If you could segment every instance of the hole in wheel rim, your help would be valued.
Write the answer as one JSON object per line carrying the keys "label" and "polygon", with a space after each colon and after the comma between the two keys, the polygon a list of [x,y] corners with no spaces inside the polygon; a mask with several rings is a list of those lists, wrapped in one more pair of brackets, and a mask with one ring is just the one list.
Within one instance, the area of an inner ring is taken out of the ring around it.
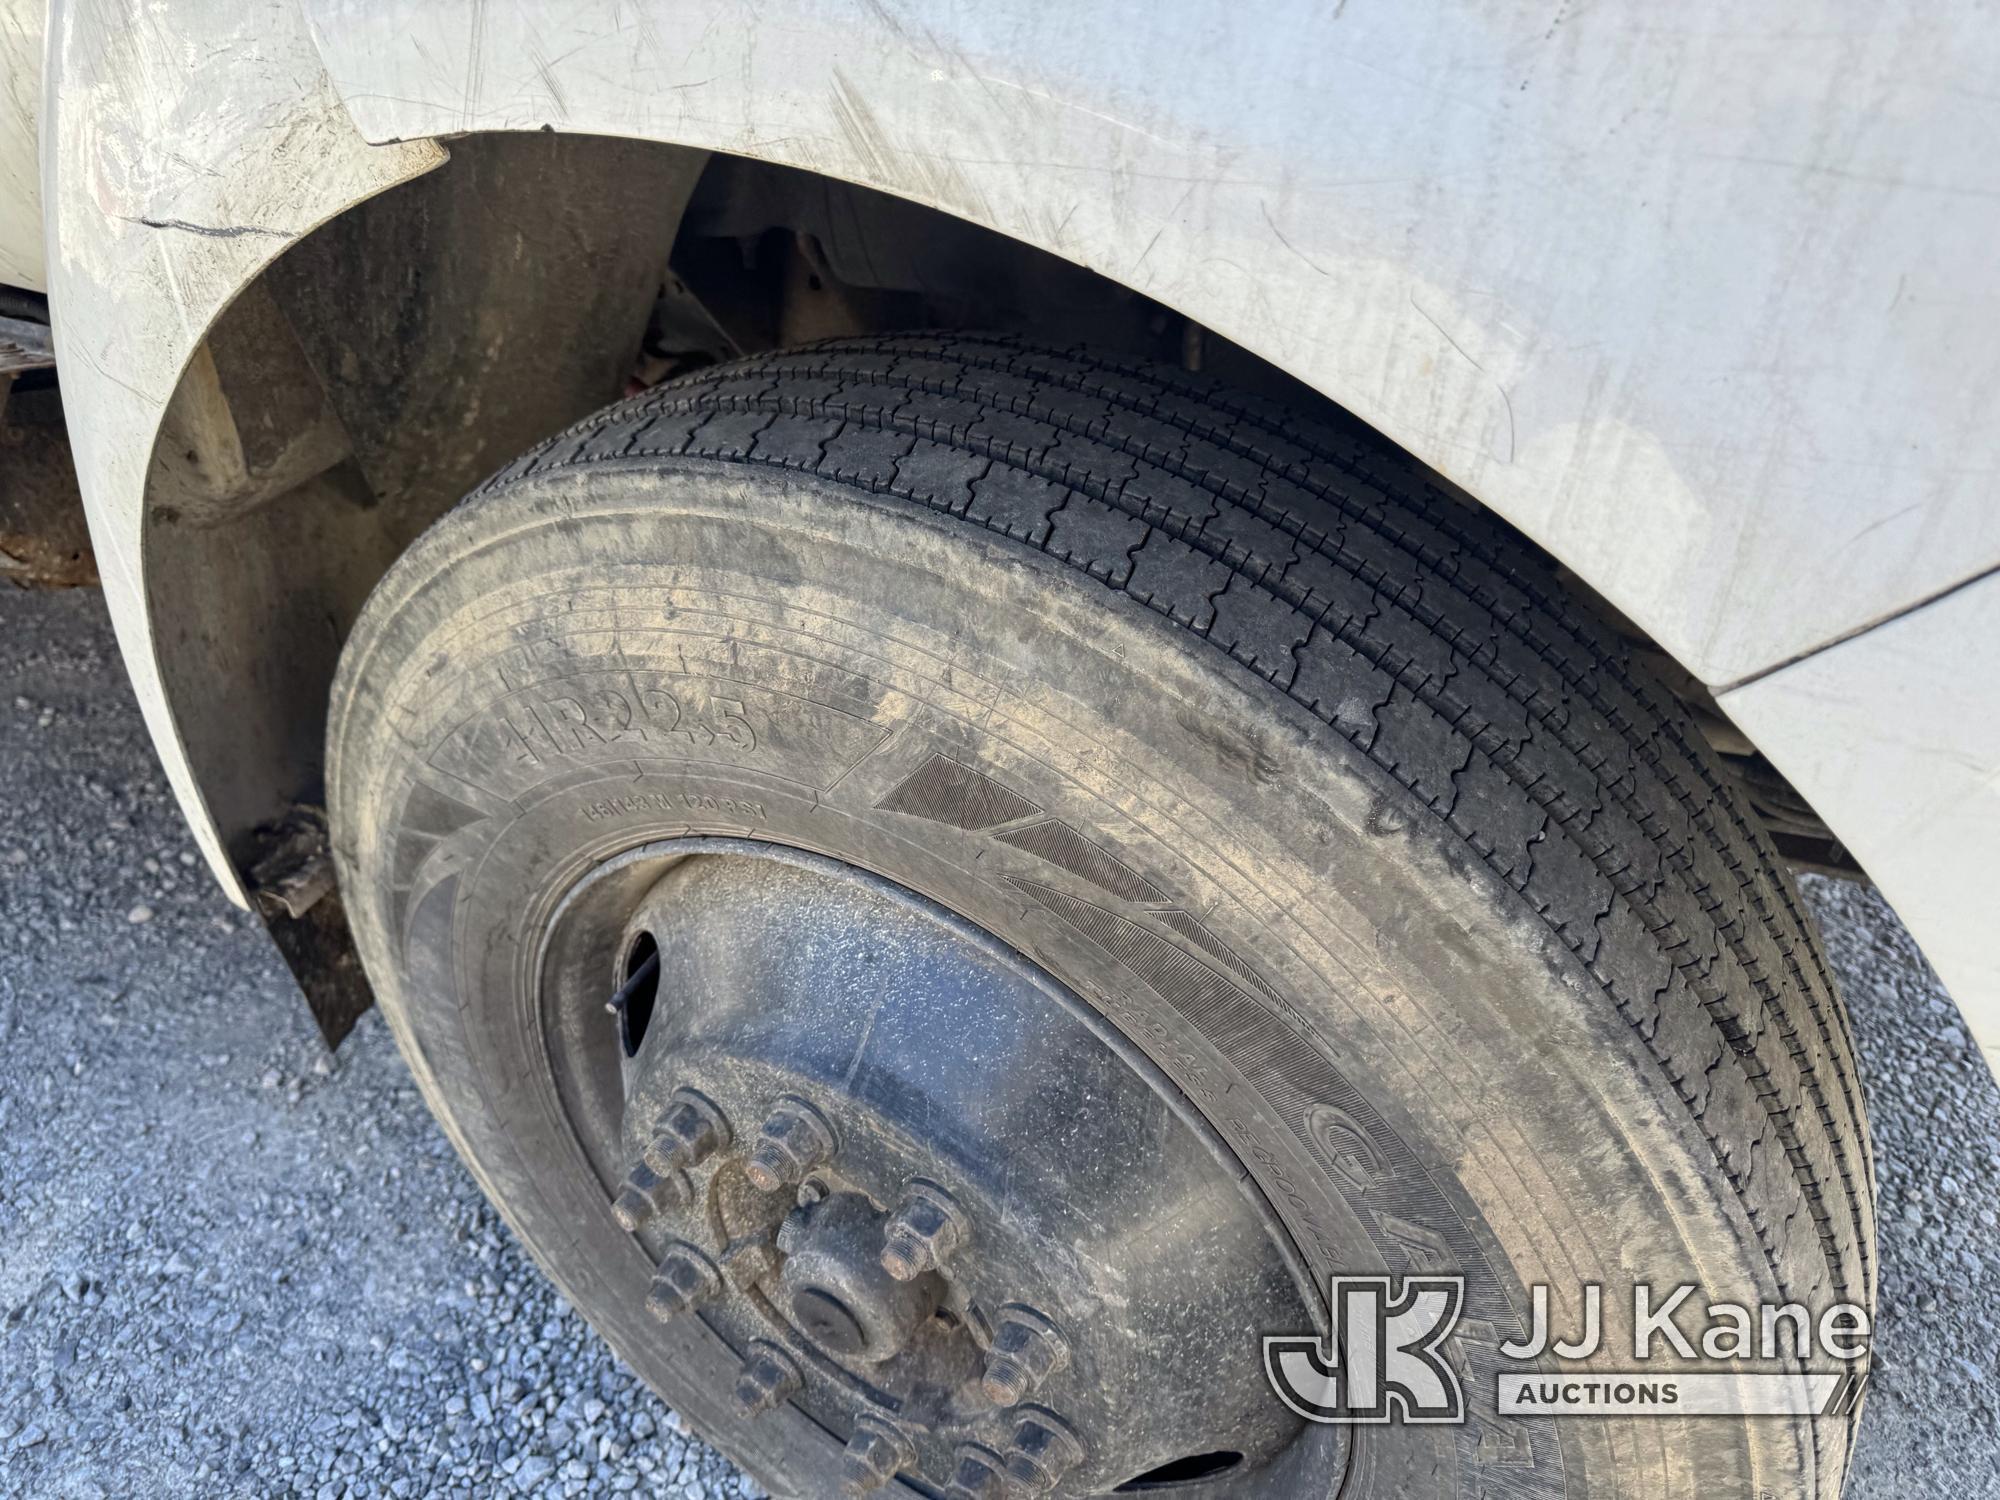
{"label": "hole in wheel rim", "polygon": [[1236,1467],[1242,1460],[1242,1454],[1231,1451],[1220,1451],[1204,1454],[1186,1456],[1158,1466],[1119,1485],[1114,1493],[1141,1492],[1174,1487],[1212,1478]]}
{"label": "hole in wheel rim", "polygon": [[[624,987],[620,992],[622,1002],[618,1007],[621,1047],[627,1059],[637,1055],[651,1021],[658,988],[658,968],[653,962],[657,956],[657,944],[650,934],[641,932],[627,956],[622,975]],[[633,983],[650,965],[654,965],[644,979]]]}

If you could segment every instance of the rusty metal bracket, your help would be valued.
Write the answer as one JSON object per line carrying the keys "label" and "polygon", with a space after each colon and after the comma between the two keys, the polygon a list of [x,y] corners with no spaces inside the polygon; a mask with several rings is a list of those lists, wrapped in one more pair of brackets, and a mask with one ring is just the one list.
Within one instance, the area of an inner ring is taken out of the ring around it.
{"label": "rusty metal bracket", "polygon": [[0,376],[53,367],[56,362],[50,327],[46,324],[0,315]]}
{"label": "rusty metal bracket", "polygon": [[329,1050],[337,1047],[374,1001],[337,890],[323,808],[299,804],[278,824],[257,832],[259,851],[249,865],[248,885],[275,943],[301,989]]}

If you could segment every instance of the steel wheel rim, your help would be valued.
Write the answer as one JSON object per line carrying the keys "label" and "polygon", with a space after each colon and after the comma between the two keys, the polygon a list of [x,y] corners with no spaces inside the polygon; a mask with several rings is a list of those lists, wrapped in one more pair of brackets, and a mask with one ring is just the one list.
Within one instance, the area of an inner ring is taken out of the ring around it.
{"label": "steel wheel rim", "polygon": [[[804,1106],[802,1140],[831,1134],[834,1150],[823,1160],[804,1150],[794,1171],[770,1163],[762,1189],[749,1183],[774,1111],[652,1076],[644,1044],[664,1018],[658,1001],[634,1048],[621,1046],[630,1009],[606,1015],[606,999],[630,976],[645,896],[702,861],[760,866],[793,881],[844,884],[861,903],[893,908],[1028,986],[1126,1080],[1143,1091],[1186,1155],[1189,1142],[1235,1199],[1228,1214],[1253,1227],[1286,1281],[1287,1312],[1228,1331],[1253,1364],[1260,1334],[1320,1325],[1324,1312],[1298,1249],[1250,1174],[1194,1103],[1109,1020],[1040,967],[953,912],[877,873],[817,851],[732,837],[691,837],[646,843],[598,863],[555,902],[536,949],[540,1007],[557,1101],[616,1211],[661,1268],[648,1304],[657,1315],[696,1317],[740,1357],[739,1404],[752,1413],[792,1401],[846,1450],[847,1478],[865,1489],[896,1479],[921,1493],[1097,1494],[1136,1488],[1185,1496],[1275,1492],[1297,1478],[1319,1496],[1338,1492],[1350,1451],[1344,1432],[1256,1429],[1259,1414],[1246,1404],[1235,1442],[1199,1437],[1180,1421],[1169,1459],[1139,1463],[1129,1423],[1035,1399],[1053,1368],[1102,1366],[1096,1328],[1059,1294],[954,1296],[956,1233],[976,1245],[989,1239],[990,1204],[948,1170],[906,1171],[895,1187],[831,1170],[855,1124],[827,1119],[825,1079],[779,1093]],[[909,1412],[880,1388],[841,1407],[813,1394],[831,1384],[826,1364],[882,1363],[867,1341],[884,1327],[878,1284],[859,1318],[849,1282],[811,1288],[828,1293],[827,1323],[812,1329],[784,1272],[814,1238],[796,1199],[813,1195],[874,1214],[874,1232],[902,1238],[911,1281],[941,1277],[948,1284],[919,1318],[953,1323],[981,1356],[973,1377],[993,1406],[985,1422]],[[723,1216],[705,1242],[672,1218],[676,1208],[711,1206],[713,1179],[727,1175],[788,1205],[753,1256]],[[842,1352],[843,1316],[863,1324],[861,1348]],[[1266,1411],[1279,1405],[1257,1376],[1247,1398]],[[757,1309],[762,1327],[722,1313],[732,1303]],[[940,1264],[925,1260],[924,1238],[946,1241]],[[1168,1399],[1144,1409],[1189,1410],[1197,1403]],[[990,1384],[986,1377],[996,1348],[1009,1355]],[[770,1278],[790,1304],[755,1290]],[[1193,1395],[1214,1407],[1214,1387],[1194,1387]],[[628,913],[615,925],[606,902]],[[858,1153],[879,1169],[882,1152]]]}

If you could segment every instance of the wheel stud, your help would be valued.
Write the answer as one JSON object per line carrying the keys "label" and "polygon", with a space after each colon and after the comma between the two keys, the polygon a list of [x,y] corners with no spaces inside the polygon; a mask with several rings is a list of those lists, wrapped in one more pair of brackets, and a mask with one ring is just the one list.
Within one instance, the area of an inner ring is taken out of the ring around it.
{"label": "wheel stud", "polygon": [[1084,1456],[1082,1444],[1068,1424],[1046,1408],[1031,1406],[1021,1408],[1005,1460],[1006,1473],[1032,1494],[1040,1494],[1052,1489]]}
{"label": "wheel stud", "polygon": [[780,1100],[762,1126],[745,1173],[754,1187],[768,1194],[799,1183],[809,1171],[833,1157],[836,1141],[831,1127],[813,1106],[792,1095]]}
{"label": "wheel stud", "polygon": [[612,1205],[613,1216],[627,1232],[636,1232],[664,1209],[680,1207],[693,1197],[692,1183],[685,1172],[676,1170],[661,1175],[643,1162],[634,1166]]}
{"label": "wheel stud", "polygon": [[735,1387],[736,1400],[745,1415],[754,1417],[766,1413],[786,1401],[802,1387],[802,1376],[798,1365],[787,1352],[774,1343],[761,1340],[751,1343],[749,1355],[741,1369]]}
{"label": "wheel stud", "polygon": [[998,1405],[1011,1406],[1025,1399],[1052,1373],[1068,1362],[1069,1346],[1058,1329],[1044,1316],[1023,1304],[1008,1304],[998,1311],[995,1330],[981,1382],[985,1394]]}
{"label": "wheel stud", "polygon": [[646,1306],[656,1319],[667,1321],[710,1301],[722,1290],[722,1275],[712,1261],[698,1248],[685,1242],[677,1241],[668,1248],[649,1289]]}
{"label": "wheel stud", "polygon": [[946,1491],[947,1500],[999,1500],[1013,1491],[1001,1455],[982,1445],[967,1442],[955,1451],[952,1482]]}
{"label": "wheel stud", "polygon": [[845,1480],[842,1489],[849,1495],[866,1494],[884,1487],[898,1470],[915,1463],[915,1448],[909,1438],[889,1422],[869,1413],[860,1418],[845,1451],[843,1465]]}
{"label": "wheel stud", "polygon": [[685,1087],[676,1089],[655,1125],[655,1138],[644,1148],[645,1163],[658,1175],[693,1168],[730,1142],[731,1132],[725,1117],[711,1101],[696,1091]]}
{"label": "wheel stud", "polygon": [[964,1213],[944,1189],[921,1178],[910,1182],[897,1209],[885,1229],[885,1241],[880,1258],[881,1265],[895,1280],[907,1282],[930,1270],[942,1270],[949,1255],[965,1241],[967,1229]]}

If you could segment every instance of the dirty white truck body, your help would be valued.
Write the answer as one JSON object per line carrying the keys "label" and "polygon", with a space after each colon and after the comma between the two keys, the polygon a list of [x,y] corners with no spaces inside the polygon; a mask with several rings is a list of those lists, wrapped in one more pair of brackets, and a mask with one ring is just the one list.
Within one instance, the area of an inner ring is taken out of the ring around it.
{"label": "dirty white truck body", "polygon": [[1593,8],[1542,0],[1149,7],[625,0],[412,6],[381,0],[179,0],[157,5],[5,1],[0,109],[0,281],[48,290],[66,409],[108,601],[131,675],[174,788],[221,881],[243,900],[219,778],[188,747],[219,733],[162,618],[164,594],[203,586],[184,563],[163,576],[148,515],[161,424],[219,315],[278,257],[362,201],[441,166],[456,135],[539,131],[633,138],[784,163],[926,204],[1101,273],[1260,356],[1370,424],[1547,549],[1699,680],[1894,900],[1990,1053],[2000,1042],[2000,945],[1993,941],[1992,859],[2000,847],[2000,288],[2000,32],[1969,1]]}

